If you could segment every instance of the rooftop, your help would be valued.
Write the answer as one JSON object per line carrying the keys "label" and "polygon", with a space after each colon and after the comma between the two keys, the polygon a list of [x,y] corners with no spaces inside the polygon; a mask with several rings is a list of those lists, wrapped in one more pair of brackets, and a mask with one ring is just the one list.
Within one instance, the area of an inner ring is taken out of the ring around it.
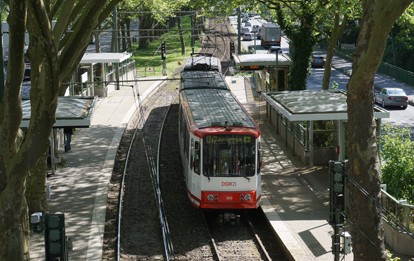
{"label": "rooftop", "polygon": [[[302,91],[287,91],[277,92],[261,93],[262,97],[273,107],[277,109],[285,117],[290,121],[304,121],[327,120],[348,120],[346,94],[344,91],[312,91],[304,90]],[[389,118],[389,112],[374,104],[374,114],[376,118]]]}

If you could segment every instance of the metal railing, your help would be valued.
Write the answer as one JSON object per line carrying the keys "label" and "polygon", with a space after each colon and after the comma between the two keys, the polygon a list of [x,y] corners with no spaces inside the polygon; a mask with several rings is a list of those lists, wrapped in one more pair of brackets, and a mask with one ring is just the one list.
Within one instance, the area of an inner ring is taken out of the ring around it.
{"label": "metal railing", "polygon": [[162,71],[162,68],[160,67],[156,67],[156,66],[154,67],[141,67],[138,69],[137,67],[137,72],[139,76],[144,76],[144,77],[148,76],[152,76],[161,75]]}
{"label": "metal railing", "polygon": [[385,219],[396,228],[401,228],[401,224],[403,226],[412,233],[414,233],[414,205],[407,204],[407,200],[398,200],[388,193],[383,189],[381,189],[381,204],[383,208],[387,210],[387,214],[383,215]]}
{"label": "metal railing", "polygon": [[[406,70],[390,64],[389,63],[381,62],[377,71],[382,74],[386,75],[411,86],[414,86],[414,73],[410,71]],[[348,53],[341,50],[342,51],[336,51],[335,55],[336,55],[346,60],[351,61],[352,61],[351,57],[349,56],[353,53]]]}

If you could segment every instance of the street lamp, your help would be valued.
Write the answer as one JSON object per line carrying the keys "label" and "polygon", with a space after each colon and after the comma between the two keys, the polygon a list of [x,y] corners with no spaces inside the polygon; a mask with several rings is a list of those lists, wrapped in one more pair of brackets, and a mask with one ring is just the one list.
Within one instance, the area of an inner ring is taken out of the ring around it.
{"label": "street lamp", "polygon": [[278,54],[280,50],[280,46],[274,46],[273,49],[275,50],[276,54],[276,73],[275,77],[276,83],[276,91],[278,91],[278,77],[279,79],[278,75],[279,77],[278,73],[279,75],[278,70]]}

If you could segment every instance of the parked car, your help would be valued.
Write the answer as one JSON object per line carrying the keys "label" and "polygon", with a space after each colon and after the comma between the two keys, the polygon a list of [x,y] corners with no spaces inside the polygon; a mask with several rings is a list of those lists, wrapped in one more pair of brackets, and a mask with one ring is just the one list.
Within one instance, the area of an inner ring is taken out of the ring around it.
{"label": "parked car", "polygon": [[312,68],[324,68],[325,64],[325,58],[322,56],[315,56],[315,54],[312,58],[311,65]]}
{"label": "parked car", "polygon": [[250,29],[247,27],[242,27],[240,31],[241,36],[244,36],[244,34],[249,33],[250,33]]}
{"label": "parked car", "polygon": [[246,27],[250,27],[253,25],[249,22],[247,22],[243,25]]}
{"label": "parked car", "polygon": [[253,26],[251,30],[251,33],[256,34],[258,33],[259,29],[258,27]]}
{"label": "parked car", "polygon": [[250,33],[245,33],[243,36],[243,41],[249,41],[253,40],[253,35]]}
{"label": "parked car", "polygon": [[404,90],[400,88],[383,88],[380,92],[375,94],[375,98],[374,102],[377,103],[381,104],[381,106],[385,108],[387,106],[396,106],[401,107],[404,109],[406,109],[408,105],[408,97]]}

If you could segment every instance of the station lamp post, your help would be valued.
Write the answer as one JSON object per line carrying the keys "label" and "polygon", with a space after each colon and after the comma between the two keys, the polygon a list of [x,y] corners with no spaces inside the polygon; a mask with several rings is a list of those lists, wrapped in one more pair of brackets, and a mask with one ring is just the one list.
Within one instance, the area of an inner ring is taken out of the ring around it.
{"label": "station lamp post", "polygon": [[276,54],[276,72],[275,76],[276,84],[276,91],[278,91],[279,72],[278,73],[279,67],[278,56],[279,56],[278,54],[280,50],[280,46],[276,46],[275,50]]}

